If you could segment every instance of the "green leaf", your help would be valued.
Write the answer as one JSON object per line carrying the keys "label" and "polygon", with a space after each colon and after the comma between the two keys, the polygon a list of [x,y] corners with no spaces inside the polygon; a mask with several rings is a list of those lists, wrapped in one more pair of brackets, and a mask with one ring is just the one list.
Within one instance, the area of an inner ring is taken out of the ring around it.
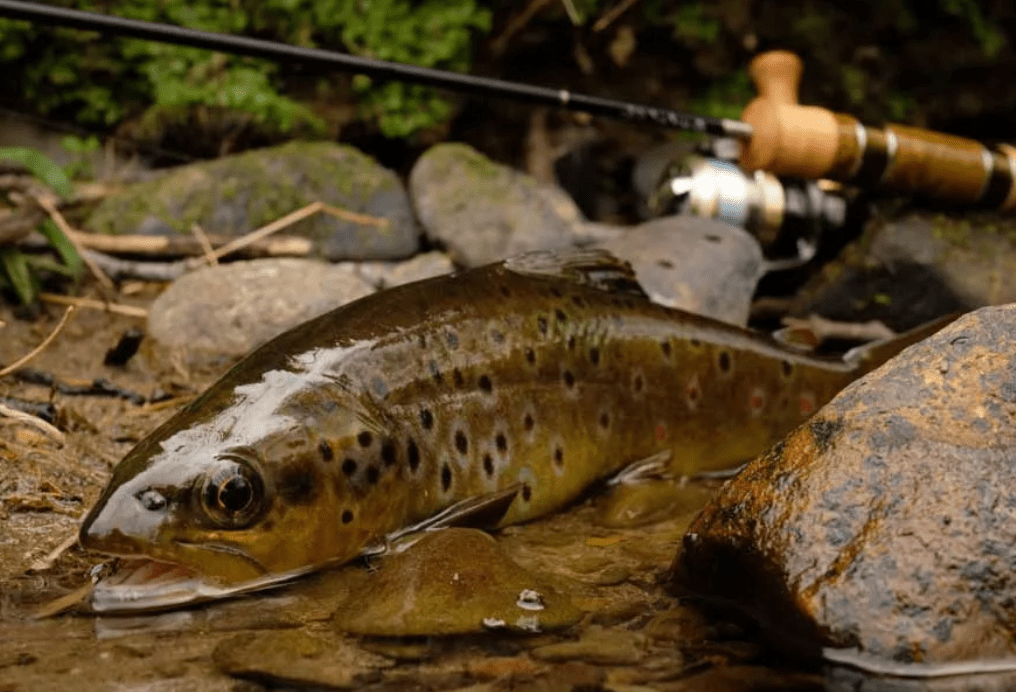
{"label": "green leaf", "polygon": [[75,247],[59,227],[51,219],[47,218],[40,223],[38,231],[46,237],[50,244],[56,251],[72,278],[79,278],[84,270],[84,264]]}
{"label": "green leaf", "polygon": [[12,246],[0,247],[0,268],[13,289],[22,303],[27,304],[34,302],[37,292],[36,280],[24,253]]}
{"label": "green leaf", "polygon": [[53,161],[37,150],[25,147],[5,147],[0,149],[0,158],[16,162],[28,169],[32,174],[50,187],[62,198],[70,197],[73,191],[69,180],[62,169]]}

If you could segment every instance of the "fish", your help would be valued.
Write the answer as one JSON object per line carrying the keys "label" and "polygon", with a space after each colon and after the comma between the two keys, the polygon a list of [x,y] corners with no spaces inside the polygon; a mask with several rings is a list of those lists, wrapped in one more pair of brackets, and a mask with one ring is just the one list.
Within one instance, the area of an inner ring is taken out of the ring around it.
{"label": "fish", "polygon": [[126,567],[95,585],[90,604],[97,613],[159,609],[260,589],[382,549],[388,537],[468,503],[481,510],[496,505],[493,527],[528,521],[569,505],[590,485],[648,458],[679,476],[728,468],[752,458],[814,413],[840,389],[924,334],[858,350],[843,358],[818,357],[786,347],[766,335],[650,302],[627,264],[600,250],[529,253],[487,266],[392,288],[344,305],[276,337],[239,362],[205,392],[140,441],[114,468],[110,481],[80,527],[82,547],[122,558]]}

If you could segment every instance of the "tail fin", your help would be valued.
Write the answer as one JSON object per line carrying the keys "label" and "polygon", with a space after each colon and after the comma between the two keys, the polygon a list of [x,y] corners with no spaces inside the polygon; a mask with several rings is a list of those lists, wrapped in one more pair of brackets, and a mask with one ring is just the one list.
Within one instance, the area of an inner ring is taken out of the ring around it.
{"label": "tail fin", "polygon": [[856,347],[845,354],[844,361],[858,368],[860,374],[864,374],[875,369],[908,347],[921,341],[931,336],[960,317],[964,313],[953,313],[919,326],[892,338],[873,342]]}

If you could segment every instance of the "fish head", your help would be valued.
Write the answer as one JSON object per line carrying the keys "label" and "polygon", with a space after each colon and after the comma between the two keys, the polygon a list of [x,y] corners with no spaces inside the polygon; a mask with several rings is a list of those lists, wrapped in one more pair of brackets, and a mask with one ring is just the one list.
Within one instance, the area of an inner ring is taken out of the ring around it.
{"label": "fish head", "polygon": [[314,420],[265,427],[257,437],[215,433],[216,426],[196,426],[165,438],[142,441],[116,468],[111,482],[80,528],[80,543],[85,548],[129,559],[113,578],[100,581],[92,595],[93,610],[105,612],[164,608],[263,588],[356,556],[370,537],[361,522],[348,526],[343,522],[358,493],[342,476],[340,454],[357,447],[356,432],[363,429],[354,412],[331,411],[326,442]]}

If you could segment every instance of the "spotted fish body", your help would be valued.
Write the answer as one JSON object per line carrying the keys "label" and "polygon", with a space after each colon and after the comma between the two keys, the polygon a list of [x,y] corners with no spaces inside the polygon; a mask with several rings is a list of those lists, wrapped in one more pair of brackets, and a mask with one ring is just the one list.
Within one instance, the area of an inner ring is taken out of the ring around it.
{"label": "spotted fish body", "polygon": [[802,355],[748,331],[654,304],[638,293],[628,267],[598,252],[562,256],[538,254],[396,288],[356,301],[289,331],[249,355],[203,395],[137,445],[115,469],[112,480],[81,529],[84,546],[118,555],[141,555],[182,568],[189,576],[217,584],[244,585],[348,560],[385,534],[423,519],[459,501],[516,485],[519,489],[501,524],[525,521],[566,505],[593,481],[667,449],[674,472],[687,473],[729,467],[753,456],[795,426],[868,367]]}

